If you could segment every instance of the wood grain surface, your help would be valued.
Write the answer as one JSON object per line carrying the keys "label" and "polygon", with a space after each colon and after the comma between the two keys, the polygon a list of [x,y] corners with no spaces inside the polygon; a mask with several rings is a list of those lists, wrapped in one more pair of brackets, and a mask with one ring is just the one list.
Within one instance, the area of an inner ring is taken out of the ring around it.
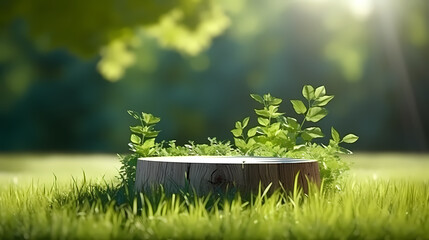
{"label": "wood grain surface", "polygon": [[286,190],[293,190],[295,180],[295,176],[299,173],[297,180],[298,185],[303,188],[304,192],[308,192],[308,184],[307,179],[320,186],[320,175],[317,161],[311,160],[302,160],[279,158],[232,157],[162,157],[155,158],[142,158],[137,161],[136,184],[136,191],[145,191],[163,184],[164,189],[171,192],[176,192],[190,187],[200,194],[223,191],[230,189],[234,189],[244,193],[257,192],[260,185],[264,188],[271,184],[270,192],[282,187]]}

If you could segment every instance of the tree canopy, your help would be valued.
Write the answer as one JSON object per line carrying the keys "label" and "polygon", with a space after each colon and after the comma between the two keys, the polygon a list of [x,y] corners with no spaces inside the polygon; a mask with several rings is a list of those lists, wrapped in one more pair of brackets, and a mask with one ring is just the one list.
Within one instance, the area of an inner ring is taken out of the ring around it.
{"label": "tree canopy", "polygon": [[158,39],[162,46],[175,49],[183,54],[195,55],[208,47],[213,37],[217,36],[225,30],[229,23],[229,19],[225,14],[224,10],[216,0],[178,0],[147,1],[131,0],[107,0],[102,2],[93,0],[60,1],[38,0],[29,2],[22,0],[11,0],[1,2],[2,14],[0,18],[0,25],[4,30],[13,21],[21,20],[25,21],[33,38],[42,46],[49,49],[61,47],[65,47],[74,53],[84,57],[92,57],[100,53],[102,58],[97,66],[99,70],[108,80],[117,80],[123,75],[124,69],[132,64],[135,58],[132,48],[139,44],[138,34],[143,31],[147,34]]}

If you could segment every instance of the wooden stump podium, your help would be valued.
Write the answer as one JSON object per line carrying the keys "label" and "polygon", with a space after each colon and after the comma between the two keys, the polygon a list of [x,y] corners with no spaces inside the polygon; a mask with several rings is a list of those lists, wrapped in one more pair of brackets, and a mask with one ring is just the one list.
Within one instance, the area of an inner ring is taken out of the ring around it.
{"label": "wooden stump podium", "polygon": [[159,157],[141,158],[137,161],[136,176],[136,191],[145,191],[163,184],[164,189],[170,192],[176,192],[189,186],[195,189],[198,194],[205,194],[209,192],[215,192],[224,191],[227,189],[236,189],[242,193],[257,192],[260,184],[264,188],[272,182],[271,191],[281,187],[281,185],[287,190],[293,190],[295,178],[299,171],[297,184],[307,193],[308,187],[307,179],[320,186],[320,175],[317,161],[313,160],[290,159],[286,158],[244,157],[202,156],[185,156],[181,157]]}

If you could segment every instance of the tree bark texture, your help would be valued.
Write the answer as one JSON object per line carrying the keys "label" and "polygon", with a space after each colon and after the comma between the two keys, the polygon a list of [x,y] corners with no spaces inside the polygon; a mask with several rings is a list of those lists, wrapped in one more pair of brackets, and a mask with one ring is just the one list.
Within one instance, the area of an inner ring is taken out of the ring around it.
{"label": "tree bark texture", "polygon": [[175,192],[191,187],[199,194],[205,194],[211,192],[221,192],[230,189],[237,190],[242,193],[256,193],[260,186],[264,188],[271,184],[270,191],[283,187],[287,191],[293,190],[296,175],[298,174],[297,183],[306,193],[308,190],[308,184],[307,179],[319,186],[320,186],[320,175],[317,161],[313,160],[288,159],[284,158],[242,157],[202,157],[191,156],[189,157],[164,157],[142,158],[138,160],[136,172],[136,182],[135,186],[137,191],[146,191],[162,185],[166,191]]}

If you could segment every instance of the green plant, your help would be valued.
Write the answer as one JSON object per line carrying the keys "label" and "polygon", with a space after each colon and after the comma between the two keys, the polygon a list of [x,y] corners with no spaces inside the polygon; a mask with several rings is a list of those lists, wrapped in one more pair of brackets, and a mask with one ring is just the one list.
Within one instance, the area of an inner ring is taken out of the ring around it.
{"label": "green plant", "polygon": [[130,129],[132,133],[130,138],[131,142],[129,144],[130,150],[144,157],[153,155],[155,151],[154,146],[155,148],[155,139],[158,135],[160,131],[154,130],[155,124],[159,122],[160,118],[147,113],[142,112],[141,115],[134,111],[128,110],[128,113],[134,118],[140,122],[140,125],[135,126],[131,126]]}
{"label": "green plant", "polygon": [[218,141],[216,138],[212,138],[208,137],[209,144],[197,144],[192,141],[187,142],[189,143],[182,146],[177,146],[175,140],[168,141],[168,147],[164,147],[165,142],[158,143],[154,148],[157,156],[228,156],[239,155],[239,153],[232,145],[229,141],[223,142]]}
{"label": "green plant", "polygon": [[124,156],[118,155],[119,158],[121,163],[121,166],[119,170],[119,178],[120,182],[119,186],[128,192],[133,192],[134,190],[134,185],[136,178],[136,171],[137,161],[140,155],[136,154],[130,154]]}
{"label": "green plant", "polygon": [[[182,146],[177,146],[175,140],[164,142],[156,143],[155,139],[159,132],[154,129],[160,118],[147,113],[128,112],[132,117],[139,121],[139,125],[130,127],[131,133],[129,147],[135,154],[121,158],[122,165],[120,175],[124,185],[129,186],[135,182],[135,170],[138,157],[159,156],[185,156],[206,155],[229,156],[239,155],[254,156],[286,157],[318,160],[321,174],[327,184],[333,183],[337,179],[348,169],[348,165],[342,161],[338,154],[343,153],[351,154],[351,151],[339,145],[343,143],[353,143],[359,138],[353,134],[348,134],[341,138],[338,132],[332,127],[331,132],[331,138],[327,145],[315,143],[312,140],[324,137],[322,129],[314,125],[326,116],[328,112],[325,107],[335,96],[327,95],[325,87],[321,86],[315,89],[309,85],[304,85],[302,93],[307,103],[300,100],[294,100],[290,101],[296,113],[302,117],[300,121],[279,111],[279,107],[283,100],[267,94],[261,96],[253,93],[249,96],[262,105],[261,109],[254,109],[257,116],[257,126],[249,127],[250,117],[245,118],[235,123],[235,128],[231,131],[234,137],[234,146],[229,142],[220,142],[213,138],[209,138],[209,144],[196,144],[192,141]],[[305,126],[309,123],[313,123],[313,126]]]}
{"label": "green plant", "polygon": [[295,118],[287,116],[283,113],[279,112],[279,106],[282,102],[282,99],[274,97],[269,94],[261,96],[253,93],[249,96],[262,105],[263,109],[255,109],[258,125],[247,129],[250,119],[249,117],[235,123],[235,128],[231,131],[234,136],[234,141],[237,148],[243,155],[256,156],[264,156],[287,157],[317,159],[320,163],[321,174],[327,183],[331,183],[341,175],[348,167],[346,163],[342,162],[338,154],[341,153],[352,153],[347,149],[338,145],[341,143],[353,143],[359,139],[355,134],[348,134],[341,138],[338,132],[332,127],[331,130],[331,138],[327,145],[313,143],[314,139],[325,137],[322,130],[319,126],[306,126],[308,122],[316,123],[325,117],[328,113],[325,107],[335,96],[330,95],[326,95],[326,90],[323,85],[315,89],[309,85],[305,85],[302,90],[302,95],[306,100],[306,104],[300,100],[290,100],[294,110],[302,118],[300,122]]}
{"label": "green plant", "polygon": [[119,171],[120,186],[129,193],[133,191],[136,175],[136,171],[137,159],[140,157],[154,156],[156,152],[156,147],[155,139],[159,133],[159,131],[154,130],[155,124],[159,122],[160,118],[156,117],[151,114],[145,113],[143,112],[140,114],[134,111],[128,110],[128,114],[132,116],[135,119],[139,121],[139,125],[134,126],[130,126],[130,130],[132,133],[130,137],[130,142],[129,144],[130,150],[134,152],[134,154],[123,156],[118,155],[121,163],[122,164]]}
{"label": "green plant", "polygon": [[138,157],[163,156],[195,156],[201,155],[226,156],[239,155],[238,151],[234,149],[230,142],[220,142],[215,138],[208,138],[210,144],[196,144],[192,141],[191,141],[183,146],[177,146],[175,140],[171,140],[166,144],[165,140],[159,143],[154,142],[160,131],[154,130],[155,126],[160,120],[160,118],[148,113],[143,112],[140,114],[134,111],[129,110],[128,112],[134,119],[138,120],[139,125],[133,126],[130,127],[131,134],[129,143],[130,149],[134,154],[119,157],[121,164],[119,174],[120,186],[126,191],[130,193],[134,191],[134,186],[136,175],[136,168]]}
{"label": "green plant", "polygon": [[[175,156],[204,155],[225,156],[232,155],[236,155],[240,154],[234,149],[230,142],[220,142],[215,138],[208,138],[209,144],[196,144],[192,141],[191,141],[183,146],[177,146],[175,140],[170,140],[165,148],[166,142],[164,141],[159,143],[155,143],[155,139],[158,135],[160,131],[156,131],[154,128],[156,124],[160,121],[160,117],[156,117],[151,114],[142,112],[141,115],[134,111],[128,110],[128,113],[134,118],[139,121],[140,125],[130,127],[131,133],[129,146],[131,151],[135,152],[134,156],[138,157],[159,156]],[[121,159],[124,165],[130,165],[129,167],[125,167],[123,172],[125,173],[132,170],[130,168],[135,167],[134,158],[133,161],[128,161],[126,157]]]}
{"label": "green plant", "polygon": [[[302,115],[302,120],[299,122],[296,118],[283,116],[286,114],[279,112],[279,106],[283,100],[267,94],[262,96],[255,94],[251,94],[252,98],[263,105],[263,109],[255,109],[258,125],[249,129],[245,135],[245,129],[248,125],[250,118],[246,117],[243,121],[236,121],[235,128],[231,131],[234,136],[234,141],[237,148],[245,155],[258,155],[265,151],[269,151],[265,154],[275,156],[282,156],[287,152],[299,150],[311,143],[313,139],[325,137],[320,127],[314,126],[304,127],[305,122],[311,122],[316,123],[325,117],[328,113],[325,107],[335,96],[326,95],[325,87],[321,86],[315,89],[308,84],[303,87],[302,93],[307,101],[307,106],[300,100],[291,100],[294,109],[297,114]],[[339,146],[340,143],[353,143],[359,138],[353,134],[348,134],[341,141],[337,131],[332,127],[332,138],[329,143],[330,147],[338,151],[336,152],[350,153],[350,151]]]}

